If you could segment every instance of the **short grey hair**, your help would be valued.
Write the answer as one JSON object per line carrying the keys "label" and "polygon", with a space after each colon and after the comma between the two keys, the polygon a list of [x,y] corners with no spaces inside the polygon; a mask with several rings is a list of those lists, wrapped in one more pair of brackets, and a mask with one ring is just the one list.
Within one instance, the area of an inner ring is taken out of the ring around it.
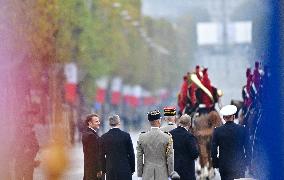
{"label": "short grey hair", "polygon": [[176,116],[164,116],[164,120],[167,121],[172,121],[176,119]]}
{"label": "short grey hair", "polygon": [[113,127],[118,125],[120,122],[120,117],[117,115],[111,115],[113,116],[109,116],[108,120],[109,118],[109,125]]}
{"label": "short grey hair", "polygon": [[191,117],[189,115],[185,114],[181,116],[179,120],[179,124],[183,126],[190,126],[191,124]]}

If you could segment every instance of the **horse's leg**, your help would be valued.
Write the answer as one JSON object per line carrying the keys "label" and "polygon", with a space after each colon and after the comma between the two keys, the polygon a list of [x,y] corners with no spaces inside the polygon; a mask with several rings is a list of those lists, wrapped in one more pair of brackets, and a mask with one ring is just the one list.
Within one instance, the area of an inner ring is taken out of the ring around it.
{"label": "horse's leg", "polygon": [[206,147],[207,149],[206,145],[206,141],[205,137],[199,137],[199,140],[200,144],[199,142],[200,154],[200,158],[199,156],[200,160],[201,172],[201,176],[199,176],[203,179],[207,179],[206,178],[208,175],[207,164],[208,160],[207,162],[208,157]]}
{"label": "horse's leg", "polygon": [[208,162],[208,178],[211,179],[214,177],[215,177],[215,170],[214,170],[212,161],[211,156],[211,137],[210,140],[207,144],[207,152],[208,160],[207,158]]}
{"label": "horse's leg", "polygon": [[206,152],[206,146],[203,141],[203,139],[202,141],[200,137],[200,141],[202,142],[199,143],[200,155],[200,164],[201,168],[204,168],[206,163],[206,157],[207,159],[206,155],[207,157]]}

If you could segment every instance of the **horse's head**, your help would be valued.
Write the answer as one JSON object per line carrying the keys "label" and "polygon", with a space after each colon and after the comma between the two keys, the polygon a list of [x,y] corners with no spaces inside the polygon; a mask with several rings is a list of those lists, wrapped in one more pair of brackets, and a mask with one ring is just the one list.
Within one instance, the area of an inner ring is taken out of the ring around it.
{"label": "horse's head", "polygon": [[216,111],[212,111],[208,114],[208,118],[210,123],[212,127],[218,127],[222,125],[223,124],[220,116]]}

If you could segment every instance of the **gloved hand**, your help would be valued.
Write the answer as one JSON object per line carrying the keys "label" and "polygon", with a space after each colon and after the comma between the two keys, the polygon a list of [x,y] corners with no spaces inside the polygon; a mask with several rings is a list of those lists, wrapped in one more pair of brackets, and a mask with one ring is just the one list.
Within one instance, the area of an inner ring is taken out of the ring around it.
{"label": "gloved hand", "polygon": [[173,180],[179,180],[180,178],[179,174],[175,171],[173,171],[170,175],[170,179]]}

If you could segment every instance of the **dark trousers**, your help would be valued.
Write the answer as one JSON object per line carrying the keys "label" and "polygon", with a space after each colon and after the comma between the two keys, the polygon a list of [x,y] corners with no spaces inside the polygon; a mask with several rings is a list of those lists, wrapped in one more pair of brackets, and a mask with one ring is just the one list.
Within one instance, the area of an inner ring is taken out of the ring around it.
{"label": "dark trousers", "polygon": [[233,171],[219,170],[221,178],[221,180],[232,180],[242,178],[246,177],[245,176],[245,172],[243,171]]}

